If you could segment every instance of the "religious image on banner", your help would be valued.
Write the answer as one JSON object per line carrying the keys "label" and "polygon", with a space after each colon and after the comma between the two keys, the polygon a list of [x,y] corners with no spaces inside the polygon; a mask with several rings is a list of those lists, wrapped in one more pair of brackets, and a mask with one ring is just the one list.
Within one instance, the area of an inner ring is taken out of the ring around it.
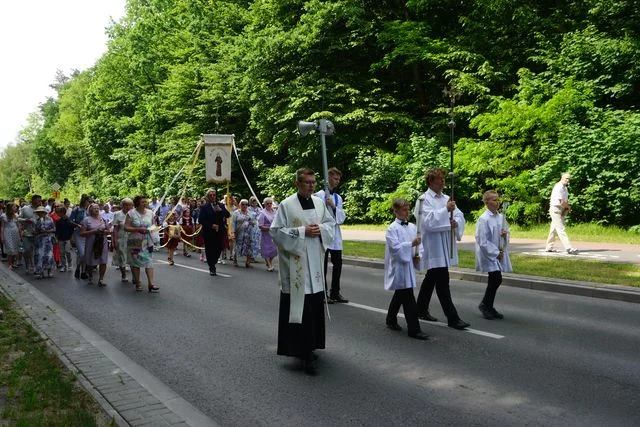
{"label": "religious image on banner", "polygon": [[206,176],[206,181],[212,183],[226,183],[231,181],[231,166],[232,146],[234,139],[234,135],[212,134],[204,134],[203,138],[205,146]]}

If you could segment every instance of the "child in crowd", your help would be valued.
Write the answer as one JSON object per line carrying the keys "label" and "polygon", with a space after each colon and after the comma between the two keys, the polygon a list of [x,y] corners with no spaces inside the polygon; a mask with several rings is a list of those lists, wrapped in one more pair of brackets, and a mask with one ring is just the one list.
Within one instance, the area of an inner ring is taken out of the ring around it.
{"label": "child in crowd", "polygon": [[180,241],[180,226],[177,224],[175,212],[171,212],[167,214],[162,226],[165,228],[164,233],[166,243],[166,247],[168,254],[168,259],[169,265],[174,265],[174,253]]}
{"label": "child in crowd", "polygon": [[414,257],[418,257],[420,249],[421,238],[417,234],[416,226],[408,221],[410,204],[404,199],[396,199],[393,203],[393,209],[397,219],[389,225],[385,236],[386,240],[384,270],[384,286],[386,290],[393,290],[394,294],[390,303],[386,319],[387,328],[400,332],[402,328],[397,321],[397,314],[402,305],[408,330],[408,335],[413,338],[425,341],[429,337],[422,332],[419,323],[416,302],[413,289],[416,285],[416,278],[414,268]]}
{"label": "child in crowd", "polygon": [[194,220],[191,215],[191,211],[189,207],[183,209],[182,215],[179,221],[179,225],[181,226],[181,235],[183,243],[183,255],[186,257],[190,257],[189,251],[189,247],[193,241],[194,227]]}
{"label": "child in crowd", "polygon": [[479,306],[480,311],[485,319],[503,319],[503,315],[495,310],[494,302],[497,290],[502,281],[502,272],[511,272],[512,268],[507,247],[509,242],[509,229],[504,214],[498,213],[499,203],[499,195],[496,191],[490,190],[483,193],[483,201],[487,209],[477,221],[475,238],[476,242],[475,247],[476,271],[488,272],[488,283],[483,300]]}

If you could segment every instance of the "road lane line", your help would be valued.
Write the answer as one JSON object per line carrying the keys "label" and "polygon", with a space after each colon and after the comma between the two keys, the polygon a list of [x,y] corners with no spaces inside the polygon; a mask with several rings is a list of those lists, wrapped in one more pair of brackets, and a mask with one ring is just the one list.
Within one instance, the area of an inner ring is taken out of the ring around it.
{"label": "road lane line", "polygon": [[[504,338],[504,336],[488,332],[468,328],[463,330],[463,332],[467,332],[473,334],[487,337],[496,339],[500,339]],[[377,308],[365,305],[350,302],[342,305],[351,306],[365,310],[385,314],[387,314],[387,310]],[[420,322],[430,325],[435,325],[443,327],[448,327],[447,323],[439,322],[429,322],[424,320],[420,320]],[[404,317],[403,313],[398,313],[398,317]]]}
{"label": "road lane line", "polygon": [[[196,271],[203,272],[208,274],[210,270],[206,269],[204,269],[193,267],[186,265],[175,263],[174,266],[190,269]],[[231,278],[233,276],[223,273],[217,272],[217,276],[219,276],[227,278]],[[160,260],[155,260],[155,262],[166,264],[168,265],[169,263],[168,261]]]}

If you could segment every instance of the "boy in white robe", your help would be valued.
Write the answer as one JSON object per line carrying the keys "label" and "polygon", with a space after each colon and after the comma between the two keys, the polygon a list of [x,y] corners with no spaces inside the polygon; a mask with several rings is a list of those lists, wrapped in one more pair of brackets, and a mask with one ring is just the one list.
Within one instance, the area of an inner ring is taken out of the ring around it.
{"label": "boy in white robe", "polygon": [[386,242],[384,269],[384,286],[386,290],[393,290],[394,294],[389,306],[386,321],[387,328],[401,332],[401,327],[396,320],[401,305],[403,308],[409,337],[425,341],[429,337],[421,331],[417,313],[417,307],[413,289],[416,285],[416,278],[413,264],[419,260],[419,249],[414,249],[420,245],[421,239],[417,234],[416,226],[408,222],[410,204],[404,199],[396,199],[393,203],[393,209],[397,219],[388,226],[385,238]]}
{"label": "boy in white robe", "polygon": [[422,203],[417,203],[413,215],[421,220],[422,226],[421,235],[424,252],[421,262],[421,270],[427,270],[418,295],[417,301],[419,318],[430,321],[438,321],[429,312],[430,299],[435,289],[446,317],[448,326],[460,330],[467,328],[471,325],[461,319],[452,300],[449,282],[449,266],[454,266],[458,264],[457,242],[462,238],[465,222],[463,213],[457,208],[456,203],[443,193],[445,185],[445,171],[440,168],[432,168],[426,172],[425,177],[429,188],[421,197]]}
{"label": "boy in white robe", "polygon": [[323,255],[333,240],[335,222],[323,200],[313,195],[316,183],[315,173],[311,169],[303,168],[296,172],[296,186],[298,191],[281,202],[269,231],[278,248],[279,275],[281,288],[277,354],[297,357],[302,360],[304,371],[311,375],[316,373],[314,349],[325,349],[324,308],[323,304],[324,286]]}
{"label": "boy in white robe", "polygon": [[490,190],[483,193],[483,200],[487,209],[477,221],[475,239],[475,251],[476,271],[488,272],[488,283],[483,300],[479,306],[480,311],[485,319],[503,319],[503,315],[494,309],[494,302],[497,291],[502,281],[502,272],[512,272],[512,266],[510,261],[508,248],[509,236],[509,229],[504,214],[498,213],[499,203],[499,196],[496,191]]}

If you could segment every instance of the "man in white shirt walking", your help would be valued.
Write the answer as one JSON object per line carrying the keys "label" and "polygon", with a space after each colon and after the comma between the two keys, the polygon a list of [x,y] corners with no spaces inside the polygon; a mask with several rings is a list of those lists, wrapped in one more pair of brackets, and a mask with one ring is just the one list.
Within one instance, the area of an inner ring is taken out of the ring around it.
{"label": "man in white shirt walking", "polygon": [[554,242],[557,235],[562,243],[566,252],[571,255],[577,254],[578,250],[572,247],[566,231],[566,224],[565,219],[567,214],[571,211],[571,207],[568,202],[568,191],[567,187],[571,178],[569,173],[563,173],[559,182],[554,185],[551,195],[549,213],[551,217],[551,224],[546,246],[546,252],[556,252],[554,249]]}

